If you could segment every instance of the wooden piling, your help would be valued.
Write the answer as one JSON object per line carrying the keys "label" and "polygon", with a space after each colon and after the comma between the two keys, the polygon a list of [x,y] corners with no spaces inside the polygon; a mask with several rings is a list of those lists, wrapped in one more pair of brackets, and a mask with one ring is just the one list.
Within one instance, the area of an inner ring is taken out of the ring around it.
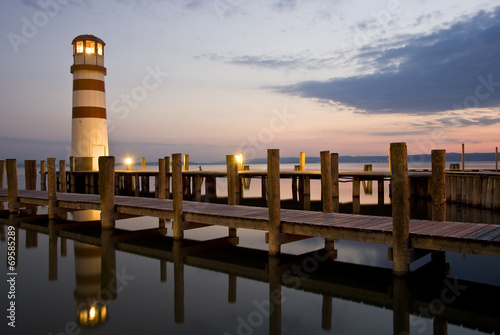
{"label": "wooden piling", "polygon": [[305,152],[300,152],[299,165],[299,171],[305,171],[305,165],[306,157]]}
{"label": "wooden piling", "polygon": [[4,184],[5,166],[5,160],[0,160],[0,188],[4,188]]}
{"label": "wooden piling", "polygon": [[353,176],[352,194],[353,208],[353,214],[359,214],[361,210],[360,203],[360,193],[361,185],[359,176]]}
{"label": "wooden piling", "polygon": [[208,202],[212,202],[216,199],[217,195],[216,188],[216,178],[212,176],[207,175],[205,179],[205,201]]}
{"label": "wooden piling", "polygon": [[25,173],[25,189],[28,190],[36,190],[37,173],[36,169],[36,165],[37,161],[35,160],[26,160],[24,161]]}
{"label": "wooden piling", "polygon": [[[309,175],[305,175],[302,179],[302,197],[301,201],[303,204],[303,209],[306,210],[310,210],[311,208],[311,198],[310,194],[311,190],[310,183],[310,177]],[[299,196],[301,195],[300,193]]]}
{"label": "wooden piling", "polygon": [[[228,205],[237,205],[239,201],[238,190],[239,179],[238,174],[238,164],[235,155],[226,155],[227,175],[227,185],[228,201]],[[229,236],[236,236],[236,228],[229,228]]]}
{"label": "wooden piling", "polygon": [[173,212],[173,220],[172,224],[173,234],[173,239],[178,240],[183,239],[183,232],[182,228],[183,220],[183,194],[182,171],[182,154],[177,153],[172,155],[172,182]]}
{"label": "wooden piling", "polygon": [[10,213],[17,213],[19,209],[18,186],[17,163],[16,159],[7,159],[6,162],[7,181],[8,191],[8,208]]}
{"label": "wooden piling", "polygon": [[43,160],[42,159],[40,166],[41,185],[41,189],[42,191],[46,191],[46,162]]}
{"label": "wooden piling", "polygon": [[333,208],[333,212],[338,213],[339,211],[339,194],[340,196],[339,188],[339,154],[337,153],[332,153],[331,156],[331,170],[332,190]]}
{"label": "wooden piling", "polygon": [[432,168],[431,186],[432,208],[432,221],[446,221],[446,170],[446,150],[431,150]]}
{"label": "wooden piling", "polygon": [[378,190],[378,205],[384,205],[385,201],[385,195],[384,182],[384,178],[381,178],[377,180]]}
{"label": "wooden piling", "polygon": [[462,161],[461,159],[462,167],[462,171],[466,170],[465,169],[465,145],[466,144],[462,143]]}
{"label": "wooden piling", "polygon": [[227,178],[227,185],[228,201],[228,205],[237,205],[237,183],[238,179],[237,162],[235,155],[226,155]]}
{"label": "wooden piling", "polygon": [[[36,190],[37,180],[37,161],[35,160],[25,160],[24,164],[25,168],[25,189],[28,190]],[[29,210],[31,215],[36,215],[38,210],[38,206],[30,206],[26,208]]]}
{"label": "wooden piling", "polygon": [[76,157],[72,156],[70,158],[70,191],[71,193],[75,193],[76,191],[76,179],[74,174],[75,170],[75,158]]}
{"label": "wooden piling", "polygon": [[59,163],[59,172],[60,188],[60,192],[65,193],[67,192],[67,179],[66,168],[66,164],[65,160],[60,160]]}
{"label": "wooden piling", "polygon": [[392,182],[392,207],[393,229],[392,237],[393,241],[393,274],[401,276],[406,275],[409,271],[409,211],[408,186],[407,148],[406,143],[391,143],[390,152],[391,160]]}
{"label": "wooden piling", "polygon": [[166,172],[165,181],[165,197],[166,199],[170,199],[170,175],[171,169],[170,158],[169,156],[165,156],[164,158],[165,162],[165,174]]}
{"label": "wooden piling", "polygon": [[50,221],[56,218],[57,198],[56,194],[57,190],[56,162],[56,158],[47,158],[47,175],[48,187],[47,192],[48,190],[48,217]]}
{"label": "wooden piling", "polygon": [[166,181],[165,160],[160,158],[158,161],[158,165],[159,173],[158,171],[157,197],[160,199],[165,199],[165,189],[166,189],[165,185]]}
{"label": "wooden piling", "polygon": [[500,179],[498,178],[494,178],[494,182],[493,201],[493,205],[492,205],[494,210],[499,210],[500,208]]}
{"label": "wooden piling", "polygon": [[280,158],[278,149],[268,149],[267,162],[268,197],[269,227],[269,255],[276,255],[280,254],[279,236],[281,232],[281,221],[280,198],[280,167],[279,162]]}
{"label": "wooden piling", "polygon": [[102,229],[115,229],[115,157],[113,156],[101,156],[99,159],[99,180],[101,181],[99,184],[99,190],[101,206],[101,223]]}
{"label": "wooden piling", "polygon": [[496,147],[495,150],[495,171],[498,172],[498,147]]}
{"label": "wooden piling", "polygon": [[142,170],[145,171],[146,171],[146,161],[145,157],[143,157],[141,158]]}
{"label": "wooden piling", "polygon": [[333,211],[332,181],[331,160],[330,151],[320,151],[321,171],[321,197],[323,208],[323,213],[332,213]]}

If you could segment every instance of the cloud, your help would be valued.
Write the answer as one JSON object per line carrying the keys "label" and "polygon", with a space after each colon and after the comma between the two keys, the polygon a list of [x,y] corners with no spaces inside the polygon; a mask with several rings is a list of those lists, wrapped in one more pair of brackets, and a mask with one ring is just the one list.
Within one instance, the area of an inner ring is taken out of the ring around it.
{"label": "cloud", "polygon": [[241,65],[255,68],[277,70],[315,70],[322,69],[329,66],[336,61],[336,58],[320,58],[312,57],[304,53],[297,55],[278,55],[274,56],[258,55],[250,55],[227,57],[215,54],[204,54],[195,56],[194,59],[206,59],[233,65]]}
{"label": "cloud", "polygon": [[[479,12],[474,16],[452,24],[449,28],[440,30],[425,36],[408,36],[403,45],[400,40],[378,47],[363,46],[354,60],[358,62],[369,73],[345,78],[335,78],[328,81],[307,81],[288,86],[274,88],[280,93],[341,103],[367,113],[386,113],[429,114],[453,109],[493,107],[500,105],[500,44],[497,39],[500,34],[500,7],[497,7],[493,12]],[[494,119],[476,120],[476,122],[495,122]],[[254,60],[247,59],[247,64],[260,64]],[[232,59],[232,63],[238,60]],[[274,63],[279,64],[275,59]]]}

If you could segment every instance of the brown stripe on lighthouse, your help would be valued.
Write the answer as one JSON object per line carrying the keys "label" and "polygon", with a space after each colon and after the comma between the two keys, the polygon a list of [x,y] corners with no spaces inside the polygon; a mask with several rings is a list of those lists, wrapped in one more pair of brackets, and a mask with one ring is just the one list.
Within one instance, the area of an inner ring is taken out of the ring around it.
{"label": "brown stripe on lighthouse", "polygon": [[82,107],[73,107],[72,113],[72,117],[73,119],[78,118],[99,118],[106,119],[106,108],[98,107],[80,106]]}
{"label": "brown stripe on lighthouse", "polygon": [[73,91],[86,90],[91,90],[105,92],[105,85],[104,81],[100,80],[92,79],[74,79],[73,82]]}

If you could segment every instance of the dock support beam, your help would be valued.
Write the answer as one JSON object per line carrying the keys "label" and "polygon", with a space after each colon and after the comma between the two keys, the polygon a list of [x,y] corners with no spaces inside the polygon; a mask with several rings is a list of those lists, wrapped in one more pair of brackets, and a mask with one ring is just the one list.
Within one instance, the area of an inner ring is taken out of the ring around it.
{"label": "dock support beam", "polygon": [[4,183],[5,165],[5,160],[0,160],[0,188],[4,188]]}
{"label": "dock support beam", "polygon": [[99,190],[101,205],[101,223],[102,229],[115,229],[115,156],[103,156],[99,158]]}
{"label": "dock support beam", "polygon": [[333,210],[334,214],[339,212],[339,194],[340,196],[339,187],[339,154],[337,153],[332,153],[331,156],[331,168],[332,188]]}
{"label": "dock support beam", "polygon": [[60,160],[59,163],[59,172],[60,188],[60,192],[65,193],[67,192],[67,179],[66,168],[66,164],[65,160]]}
{"label": "dock support beam", "polygon": [[280,200],[280,169],[279,162],[280,158],[278,149],[268,149],[267,166],[268,194],[269,229],[269,255],[276,255],[280,254],[279,236],[281,232],[281,223]]}
{"label": "dock support beam", "polygon": [[8,208],[10,213],[17,213],[19,209],[18,187],[17,164],[16,159],[7,159],[6,162],[7,179],[8,193]]}
{"label": "dock support beam", "polygon": [[[227,183],[228,201],[228,205],[237,205],[239,200],[238,191],[239,182],[238,171],[238,164],[235,155],[226,155],[227,173]],[[229,228],[229,236],[234,237],[236,236],[236,228]]]}
{"label": "dock support beam", "polygon": [[[158,187],[157,185],[158,192],[157,190],[158,199],[165,199],[166,197],[165,185],[166,183],[166,174],[165,159],[160,158],[158,161],[158,167],[159,171],[158,176]],[[165,223],[166,225],[165,218],[160,217],[159,220],[159,228],[165,228]]]}
{"label": "dock support beam", "polygon": [[446,221],[446,174],[445,170],[446,160],[446,150],[431,150],[432,166],[432,186],[431,190],[432,204],[432,221]]}
{"label": "dock support beam", "polygon": [[50,221],[56,218],[57,204],[57,198],[56,194],[57,190],[56,162],[56,158],[47,158],[47,169],[48,191],[48,217]]}
{"label": "dock support beam", "polygon": [[321,169],[321,193],[322,197],[321,197],[323,208],[323,213],[333,213],[333,206],[332,183],[331,160],[330,151],[320,151]]}
{"label": "dock support beam", "polygon": [[182,160],[182,154],[177,153],[172,155],[172,180],[173,212],[173,223],[172,221],[173,236],[174,240],[179,240],[183,239],[183,232],[182,228],[183,218],[183,191]]}
{"label": "dock support beam", "polygon": [[392,207],[393,229],[392,237],[393,241],[393,274],[403,276],[409,272],[409,220],[408,177],[407,154],[407,148],[406,143],[391,143],[390,150],[392,178]]}

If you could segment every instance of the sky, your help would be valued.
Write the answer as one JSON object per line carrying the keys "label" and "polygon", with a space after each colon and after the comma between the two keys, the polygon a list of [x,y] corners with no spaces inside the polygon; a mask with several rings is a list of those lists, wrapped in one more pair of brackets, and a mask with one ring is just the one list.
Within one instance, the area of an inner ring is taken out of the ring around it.
{"label": "sky", "polygon": [[0,76],[0,158],[43,159],[50,157],[67,160],[70,156],[72,95],[72,39],[80,34],[92,34],[105,41],[106,93],[110,153],[120,160],[127,156],[153,161],[173,153],[189,154],[192,161],[209,162],[225,160],[225,155],[243,152],[247,159],[266,156],[266,148],[280,149],[281,157],[297,156],[303,150],[307,156],[319,156],[319,151],[328,150],[344,155],[386,155],[391,142],[407,142],[409,154],[429,154],[433,148],[459,153],[463,142],[467,152],[494,152],[500,141],[500,1],[424,0],[329,1],[310,0],[21,0],[0,2]]}

